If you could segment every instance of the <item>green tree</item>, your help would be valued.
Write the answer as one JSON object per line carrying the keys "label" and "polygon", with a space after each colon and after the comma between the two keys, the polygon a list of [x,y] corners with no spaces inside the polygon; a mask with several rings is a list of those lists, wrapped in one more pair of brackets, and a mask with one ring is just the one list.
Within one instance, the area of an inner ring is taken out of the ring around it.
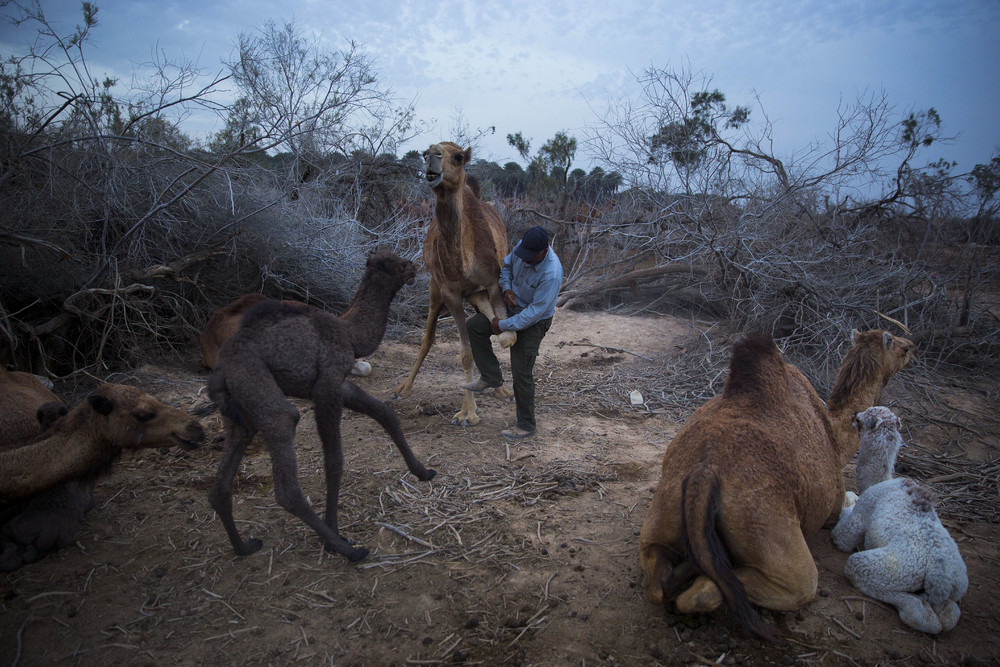
{"label": "green tree", "polygon": [[516,134],[507,134],[507,143],[512,146],[526,162],[529,160],[530,146],[530,140],[525,139],[519,130]]}
{"label": "green tree", "polygon": [[564,131],[559,131],[539,149],[539,156],[542,160],[542,164],[547,168],[550,176],[559,183],[560,197],[560,208],[565,208],[570,195],[568,177],[571,165],[577,149],[577,140],[569,135]]}

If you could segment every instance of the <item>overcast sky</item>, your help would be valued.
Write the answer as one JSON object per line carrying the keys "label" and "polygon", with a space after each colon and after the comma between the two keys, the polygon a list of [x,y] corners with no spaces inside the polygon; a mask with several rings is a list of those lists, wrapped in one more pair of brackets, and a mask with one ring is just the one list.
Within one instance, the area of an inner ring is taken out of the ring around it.
{"label": "overcast sky", "polygon": [[[791,152],[824,138],[833,129],[839,103],[854,99],[861,90],[884,90],[902,118],[905,111],[935,106],[943,120],[943,133],[959,137],[952,146],[933,147],[925,157],[957,160],[962,171],[989,160],[1000,148],[1000,0],[865,0],[770,2],[762,0],[608,0],[400,1],[378,0],[98,0],[100,25],[92,32],[91,71],[129,78],[133,66],[150,60],[154,47],[214,72],[231,53],[238,34],[270,20],[293,20],[303,32],[321,37],[331,49],[342,47],[348,38],[360,43],[375,60],[382,80],[403,100],[414,102],[418,119],[437,122],[433,131],[411,142],[420,151],[434,141],[448,139],[460,113],[471,130],[495,125],[495,134],[480,141],[482,156],[503,163],[518,156],[506,143],[506,134],[519,131],[532,141],[532,153],[560,129],[580,138],[610,97],[636,96],[635,77],[648,67],[689,67],[710,76],[731,104],[750,104],[755,90],[774,125],[778,153]],[[50,21],[68,30],[81,21],[79,1],[43,0],[42,5]],[[2,55],[22,49],[30,33],[16,30],[5,21],[0,26]],[[586,155],[578,154],[576,166],[591,167]]]}

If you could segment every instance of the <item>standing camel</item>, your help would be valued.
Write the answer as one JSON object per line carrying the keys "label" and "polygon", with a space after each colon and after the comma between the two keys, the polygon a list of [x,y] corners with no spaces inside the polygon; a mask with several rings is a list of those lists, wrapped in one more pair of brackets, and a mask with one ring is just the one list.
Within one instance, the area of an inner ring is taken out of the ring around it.
{"label": "standing camel", "polygon": [[[282,507],[306,523],[322,537],[327,551],[340,553],[353,562],[367,557],[368,549],[353,546],[340,535],[338,527],[338,501],[344,462],[340,429],[343,406],[376,419],[393,440],[413,475],[426,482],[436,475],[416,458],[406,440],[398,417],[390,407],[345,379],[355,359],[375,352],[384,337],[390,303],[403,284],[413,284],[417,270],[413,263],[386,251],[370,255],[365,273],[350,308],[340,317],[306,305],[267,300],[248,310],[238,331],[221,346],[218,363],[209,378],[209,394],[224,416],[225,446],[208,500],[218,515],[237,554],[246,556],[262,548],[260,539],[243,540],[233,519],[232,486],[242,456],[258,430],[263,435],[272,463],[275,496]],[[327,486],[325,522],[318,517],[299,486],[293,439],[300,413],[285,396],[313,399],[318,433],[322,443]]]}
{"label": "standing camel", "polygon": [[[478,191],[467,182],[466,166],[471,158],[471,148],[464,149],[451,141],[430,145],[424,153],[426,178],[435,196],[435,210],[425,238],[423,258],[430,274],[430,302],[425,331],[418,356],[407,378],[394,392],[395,398],[405,398],[411,394],[414,380],[435,339],[437,321],[443,308],[447,308],[454,319],[460,338],[462,364],[468,384],[473,381],[473,359],[467,330],[463,298],[491,320],[495,317],[506,319],[506,308],[499,285],[500,268],[508,251],[506,229],[496,209],[480,199]],[[453,417],[453,424],[474,425],[479,423],[475,394],[466,390],[461,409]],[[516,332],[506,331],[498,336],[502,347],[511,347],[516,341]],[[499,396],[511,395],[501,386],[496,391]]]}
{"label": "standing camel", "polygon": [[771,337],[752,333],[735,344],[723,392],[695,410],[668,447],[663,459],[661,478],[640,533],[640,563],[645,574],[647,600],[663,604],[676,595],[676,608],[683,613],[707,613],[724,604],[743,630],[781,644],[779,631],[762,619],[750,603],[775,610],[795,610],[814,598],[819,573],[805,540],[828,522],[836,522],[845,500],[843,468],[859,447],[858,433],[850,426],[853,415],[877,403],[882,387],[912,359],[915,345],[882,330],[853,333],[853,346],[841,364],[829,401],[825,406],[806,377],[783,357]]}
{"label": "standing camel", "polygon": [[[219,350],[225,341],[234,334],[239,327],[243,316],[251,307],[267,299],[265,295],[257,293],[249,293],[241,296],[233,302],[215,311],[208,320],[199,337],[199,342],[202,355],[202,365],[211,370],[217,364]],[[371,364],[358,358],[354,363],[350,371],[352,375],[364,377],[371,373]],[[301,304],[301,302],[289,300],[285,303],[296,304]]]}

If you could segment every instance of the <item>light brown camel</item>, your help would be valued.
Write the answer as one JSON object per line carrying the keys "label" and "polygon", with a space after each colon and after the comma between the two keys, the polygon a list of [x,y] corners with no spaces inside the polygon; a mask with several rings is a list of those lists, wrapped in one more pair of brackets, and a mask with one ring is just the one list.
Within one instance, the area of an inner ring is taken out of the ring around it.
{"label": "light brown camel", "polygon": [[0,452],[0,571],[14,570],[74,541],[82,524],[84,513],[92,507],[92,493],[96,481],[107,472],[125,449],[178,446],[192,450],[205,436],[199,423],[184,411],[167,405],[133,387],[113,384],[102,384],[89,397],[35,438]]}
{"label": "light brown camel", "polygon": [[[262,434],[271,457],[275,495],[280,505],[314,529],[324,540],[326,550],[342,554],[353,562],[365,558],[369,550],[353,546],[338,533],[338,503],[343,461],[340,427],[343,406],[376,419],[396,444],[409,469],[419,480],[428,481],[437,473],[424,467],[409,448],[396,413],[387,405],[345,379],[354,359],[374,353],[384,336],[390,303],[403,284],[413,284],[417,271],[413,263],[386,251],[369,256],[367,267],[352,304],[341,317],[307,306],[267,300],[248,311],[239,330],[219,349],[219,362],[209,378],[209,394],[224,416],[225,445],[209,500],[223,524],[236,554],[249,555],[262,547],[260,539],[242,540],[232,513],[232,484],[242,456],[257,431]],[[317,429],[322,443],[327,486],[325,522],[317,516],[299,487],[293,439],[300,414],[285,396],[313,399]]]}
{"label": "light brown camel", "polygon": [[[199,336],[199,342],[202,355],[202,364],[209,369],[213,369],[217,362],[219,350],[224,342],[238,329],[243,315],[253,306],[268,298],[264,294],[252,293],[241,296],[235,301],[215,311],[209,319]],[[370,375],[372,369],[370,363],[364,360],[359,359],[354,361],[350,374],[363,377]],[[288,300],[285,303],[301,304],[301,302]]]}
{"label": "light brown camel", "polygon": [[0,447],[23,442],[39,434],[44,426],[49,425],[66,412],[65,404],[34,375],[0,368]]}
{"label": "light brown camel", "polygon": [[[467,383],[473,381],[473,360],[467,331],[463,298],[488,318],[506,318],[506,308],[499,285],[500,268],[508,250],[506,228],[496,209],[480,199],[478,191],[467,182],[466,167],[471,158],[471,148],[464,149],[451,141],[430,145],[424,153],[426,178],[435,196],[435,212],[426,234],[423,257],[430,275],[430,302],[425,331],[417,359],[408,376],[393,394],[398,399],[411,395],[414,380],[435,339],[437,320],[445,307],[454,319],[460,337],[461,359]],[[461,410],[453,416],[452,423],[475,426],[479,421],[474,393],[466,390]],[[502,347],[511,347],[516,341],[516,333],[506,330],[498,336]],[[496,390],[497,396],[506,397],[512,395],[502,387]]]}
{"label": "light brown camel", "polygon": [[818,572],[805,540],[828,522],[836,522],[845,499],[843,468],[859,447],[859,438],[850,421],[856,413],[874,405],[887,381],[912,360],[915,344],[882,330],[853,333],[853,346],[842,363],[826,406],[803,374],[785,360],[770,336],[752,333],[735,344],[723,392],[697,409],[666,449],[660,481],[640,532],[640,562],[646,578],[647,600],[664,604],[680,592],[675,605],[681,613],[708,613],[724,603],[742,629],[780,644],[779,630],[764,621],[750,603],[775,610],[795,610],[814,598]]}

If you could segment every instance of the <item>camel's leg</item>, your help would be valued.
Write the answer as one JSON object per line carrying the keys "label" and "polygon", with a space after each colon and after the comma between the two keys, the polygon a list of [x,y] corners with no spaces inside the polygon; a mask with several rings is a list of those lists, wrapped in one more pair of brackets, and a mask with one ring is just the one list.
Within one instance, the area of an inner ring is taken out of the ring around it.
{"label": "camel's leg", "polygon": [[[499,285],[491,285],[486,292],[481,291],[468,296],[467,300],[480,312],[492,321],[493,317],[506,320],[507,312]],[[510,348],[516,343],[517,335],[515,331],[504,331],[497,336],[502,348]]]}
{"label": "camel's leg", "polygon": [[225,442],[223,454],[217,469],[216,480],[209,494],[209,503],[221,520],[235,552],[239,555],[245,556],[260,550],[262,541],[256,538],[245,541],[241,538],[233,517],[232,504],[232,484],[240,462],[248,445],[252,440],[256,431],[246,423],[238,424],[226,417],[225,422]]}
{"label": "camel's leg", "polygon": [[[496,309],[491,301],[492,295],[488,298],[486,292],[481,291],[467,297],[468,302],[490,320],[495,316],[501,319],[506,319],[506,310],[503,303],[502,294],[499,298],[499,305]],[[498,337],[501,347],[506,348],[512,347],[516,343],[517,337],[516,332],[510,331],[504,331]],[[502,385],[492,391],[497,398],[509,400],[513,398],[513,392]],[[496,291],[499,296],[500,294],[498,285]]]}
{"label": "camel's leg", "polygon": [[407,398],[411,393],[414,380],[424,360],[435,341],[437,321],[444,304],[439,290],[432,280],[430,288],[430,302],[425,330],[418,356],[408,376],[400,386],[393,392],[392,397],[396,399]]}
{"label": "camel's leg", "polygon": [[373,397],[359,387],[348,381],[344,381],[341,386],[341,393],[345,407],[352,410],[366,415],[377,421],[390,436],[402,455],[410,472],[422,481],[429,481],[436,475],[436,471],[432,469],[427,469],[416,457],[407,443],[398,417],[393,409],[383,402]]}
{"label": "camel's leg", "polygon": [[[753,554],[752,565],[743,565],[732,570],[743,584],[751,602],[765,608],[793,612],[814,598],[818,582],[818,570],[797,521],[790,519],[770,527],[766,534],[755,534],[747,536],[753,543],[735,545],[735,553]],[[677,598],[677,609],[684,613],[708,613],[724,603],[722,593],[712,580],[702,574],[695,580],[694,584]]]}
{"label": "camel's leg", "polygon": [[908,592],[917,590],[924,586],[925,573],[918,569],[908,569],[900,566],[898,557],[884,548],[877,548],[854,553],[848,558],[845,568],[845,574],[852,585],[868,596],[893,605],[899,612],[901,620],[910,626],[927,633],[936,634],[942,631],[942,623],[933,607],[927,601]]}
{"label": "camel's leg", "polygon": [[650,544],[640,548],[640,562],[646,577],[646,598],[648,602],[659,605],[672,598],[675,592],[682,586],[691,580],[696,573],[693,564],[684,560],[679,550],[660,544]]}
{"label": "camel's leg", "polygon": [[[367,549],[353,547],[317,515],[302,492],[297,475],[297,462],[294,450],[294,424],[289,428],[261,428],[271,456],[275,495],[280,505],[305,523],[324,539],[324,547],[329,552],[337,552],[354,562],[365,558],[369,553]],[[339,415],[339,404],[335,411],[328,412],[317,405],[316,423],[326,425],[331,413]],[[329,475],[331,463],[335,469],[336,453],[327,454],[329,433],[324,439],[324,457]],[[332,485],[339,495],[339,474],[336,474],[336,482]],[[332,480],[328,479],[328,512],[329,508],[330,489]],[[336,514],[336,501],[332,509]],[[320,432],[322,438],[324,432],[321,427]]]}
{"label": "camel's leg", "polygon": [[326,484],[326,507],[325,522],[330,529],[339,535],[338,518],[339,495],[344,465],[340,427],[342,416],[342,407],[339,401],[319,402],[315,403],[315,417],[317,425],[317,430],[321,440],[324,458],[324,468]]}
{"label": "camel's leg", "polygon": [[[474,380],[474,363],[467,328],[465,312],[459,299],[456,306],[449,301],[447,305],[454,318],[460,337],[460,357],[467,384]],[[477,413],[477,406],[474,392],[466,390],[461,408],[452,418],[451,423],[466,426],[473,426],[479,423],[480,419]]]}

